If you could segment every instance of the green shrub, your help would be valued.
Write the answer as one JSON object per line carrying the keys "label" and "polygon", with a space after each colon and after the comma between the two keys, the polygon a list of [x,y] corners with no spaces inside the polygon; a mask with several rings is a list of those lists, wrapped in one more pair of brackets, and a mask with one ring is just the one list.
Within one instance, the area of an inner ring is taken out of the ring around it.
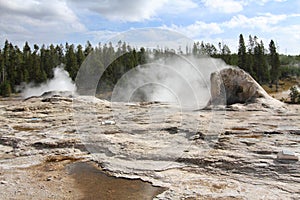
{"label": "green shrub", "polygon": [[11,95],[11,91],[12,92],[10,83],[6,81],[4,81],[0,86],[0,95],[4,97],[8,97]]}
{"label": "green shrub", "polygon": [[289,98],[290,96],[291,103],[300,103],[300,94],[296,86],[292,86],[290,89]]}

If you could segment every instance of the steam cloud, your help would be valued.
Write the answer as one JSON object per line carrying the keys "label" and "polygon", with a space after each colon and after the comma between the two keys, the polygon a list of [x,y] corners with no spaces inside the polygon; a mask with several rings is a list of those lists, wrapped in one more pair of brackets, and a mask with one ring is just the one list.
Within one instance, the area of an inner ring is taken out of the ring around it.
{"label": "steam cloud", "polygon": [[64,70],[62,66],[60,65],[53,69],[54,75],[53,79],[48,80],[47,82],[42,84],[38,86],[33,86],[33,84],[29,84],[25,86],[25,88],[22,93],[22,97],[27,98],[33,96],[39,96],[46,92],[51,91],[67,91],[74,92],[76,91],[76,87],[72,80],[69,76],[68,72]]}
{"label": "steam cloud", "polygon": [[112,101],[121,101],[125,102],[136,101],[152,101],[169,102],[178,104],[182,107],[189,108],[200,108],[206,106],[210,98],[210,74],[223,68],[228,67],[221,59],[213,59],[208,57],[198,58],[191,56],[188,57],[178,56],[177,57],[165,58],[159,60],[145,65],[139,66],[128,72],[119,80],[114,89],[112,96]]}

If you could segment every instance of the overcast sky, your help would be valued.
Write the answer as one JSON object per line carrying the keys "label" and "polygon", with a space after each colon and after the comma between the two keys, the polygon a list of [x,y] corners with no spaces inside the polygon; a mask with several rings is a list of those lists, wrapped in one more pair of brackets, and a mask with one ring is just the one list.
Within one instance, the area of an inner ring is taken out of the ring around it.
{"label": "overcast sky", "polygon": [[122,32],[147,27],[159,27],[164,29],[175,30],[196,41],[203,41],[212,43],[216,45],[220,42],[228,44],[233,53],[237,51],[239,33],[242,33],[247,42],[249,34],[263,40],[266,48],[272,38],[277,44],[281,53],[300,55],[300,0],[294,0],[181,0],[50,0],[0,0],[0,47],[2,48],[6,38],[12,43],[22,46],[26,40],[32,44],[56,44],[68,42],[78,44],[85,44],[88,39],[94,44],[105,41],[116,34]]}

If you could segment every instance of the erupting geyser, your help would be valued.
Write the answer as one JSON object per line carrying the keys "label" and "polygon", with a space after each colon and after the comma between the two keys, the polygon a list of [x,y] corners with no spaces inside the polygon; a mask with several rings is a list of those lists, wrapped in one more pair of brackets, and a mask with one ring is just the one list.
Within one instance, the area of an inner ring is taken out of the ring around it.
{"label": "erupting geyser", "polygon": [[72,80],[69,76],[68,72],[64,70],[62,66],[57,66],[57,67],[53,69],[54,75],[53,79],[48,80],[46,83],[42,83],[42,84],[38,86],[34,86],[33,84],[26,85],[24,91],[23,89],[22,95],[25,99],[26,98],[33,96],[39,96],[46,92],[53,91],[68,91],[73,93],[76,92],[76,87]]}

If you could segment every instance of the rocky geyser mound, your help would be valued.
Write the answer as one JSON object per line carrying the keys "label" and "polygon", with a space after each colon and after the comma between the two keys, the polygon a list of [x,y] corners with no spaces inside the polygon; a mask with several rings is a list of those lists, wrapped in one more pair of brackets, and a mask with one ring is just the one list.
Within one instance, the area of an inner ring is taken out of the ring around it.
{"label": "rocky geyser mound", "polygon": [[210,78],[211,84],[211,98],[208,105],[230,105],[238,103],[262,103],[269,107],[281,107],[285,104],[271,97],[248,73],[241,69],[237,68],[227,68],[220,71],[212,73]]}

